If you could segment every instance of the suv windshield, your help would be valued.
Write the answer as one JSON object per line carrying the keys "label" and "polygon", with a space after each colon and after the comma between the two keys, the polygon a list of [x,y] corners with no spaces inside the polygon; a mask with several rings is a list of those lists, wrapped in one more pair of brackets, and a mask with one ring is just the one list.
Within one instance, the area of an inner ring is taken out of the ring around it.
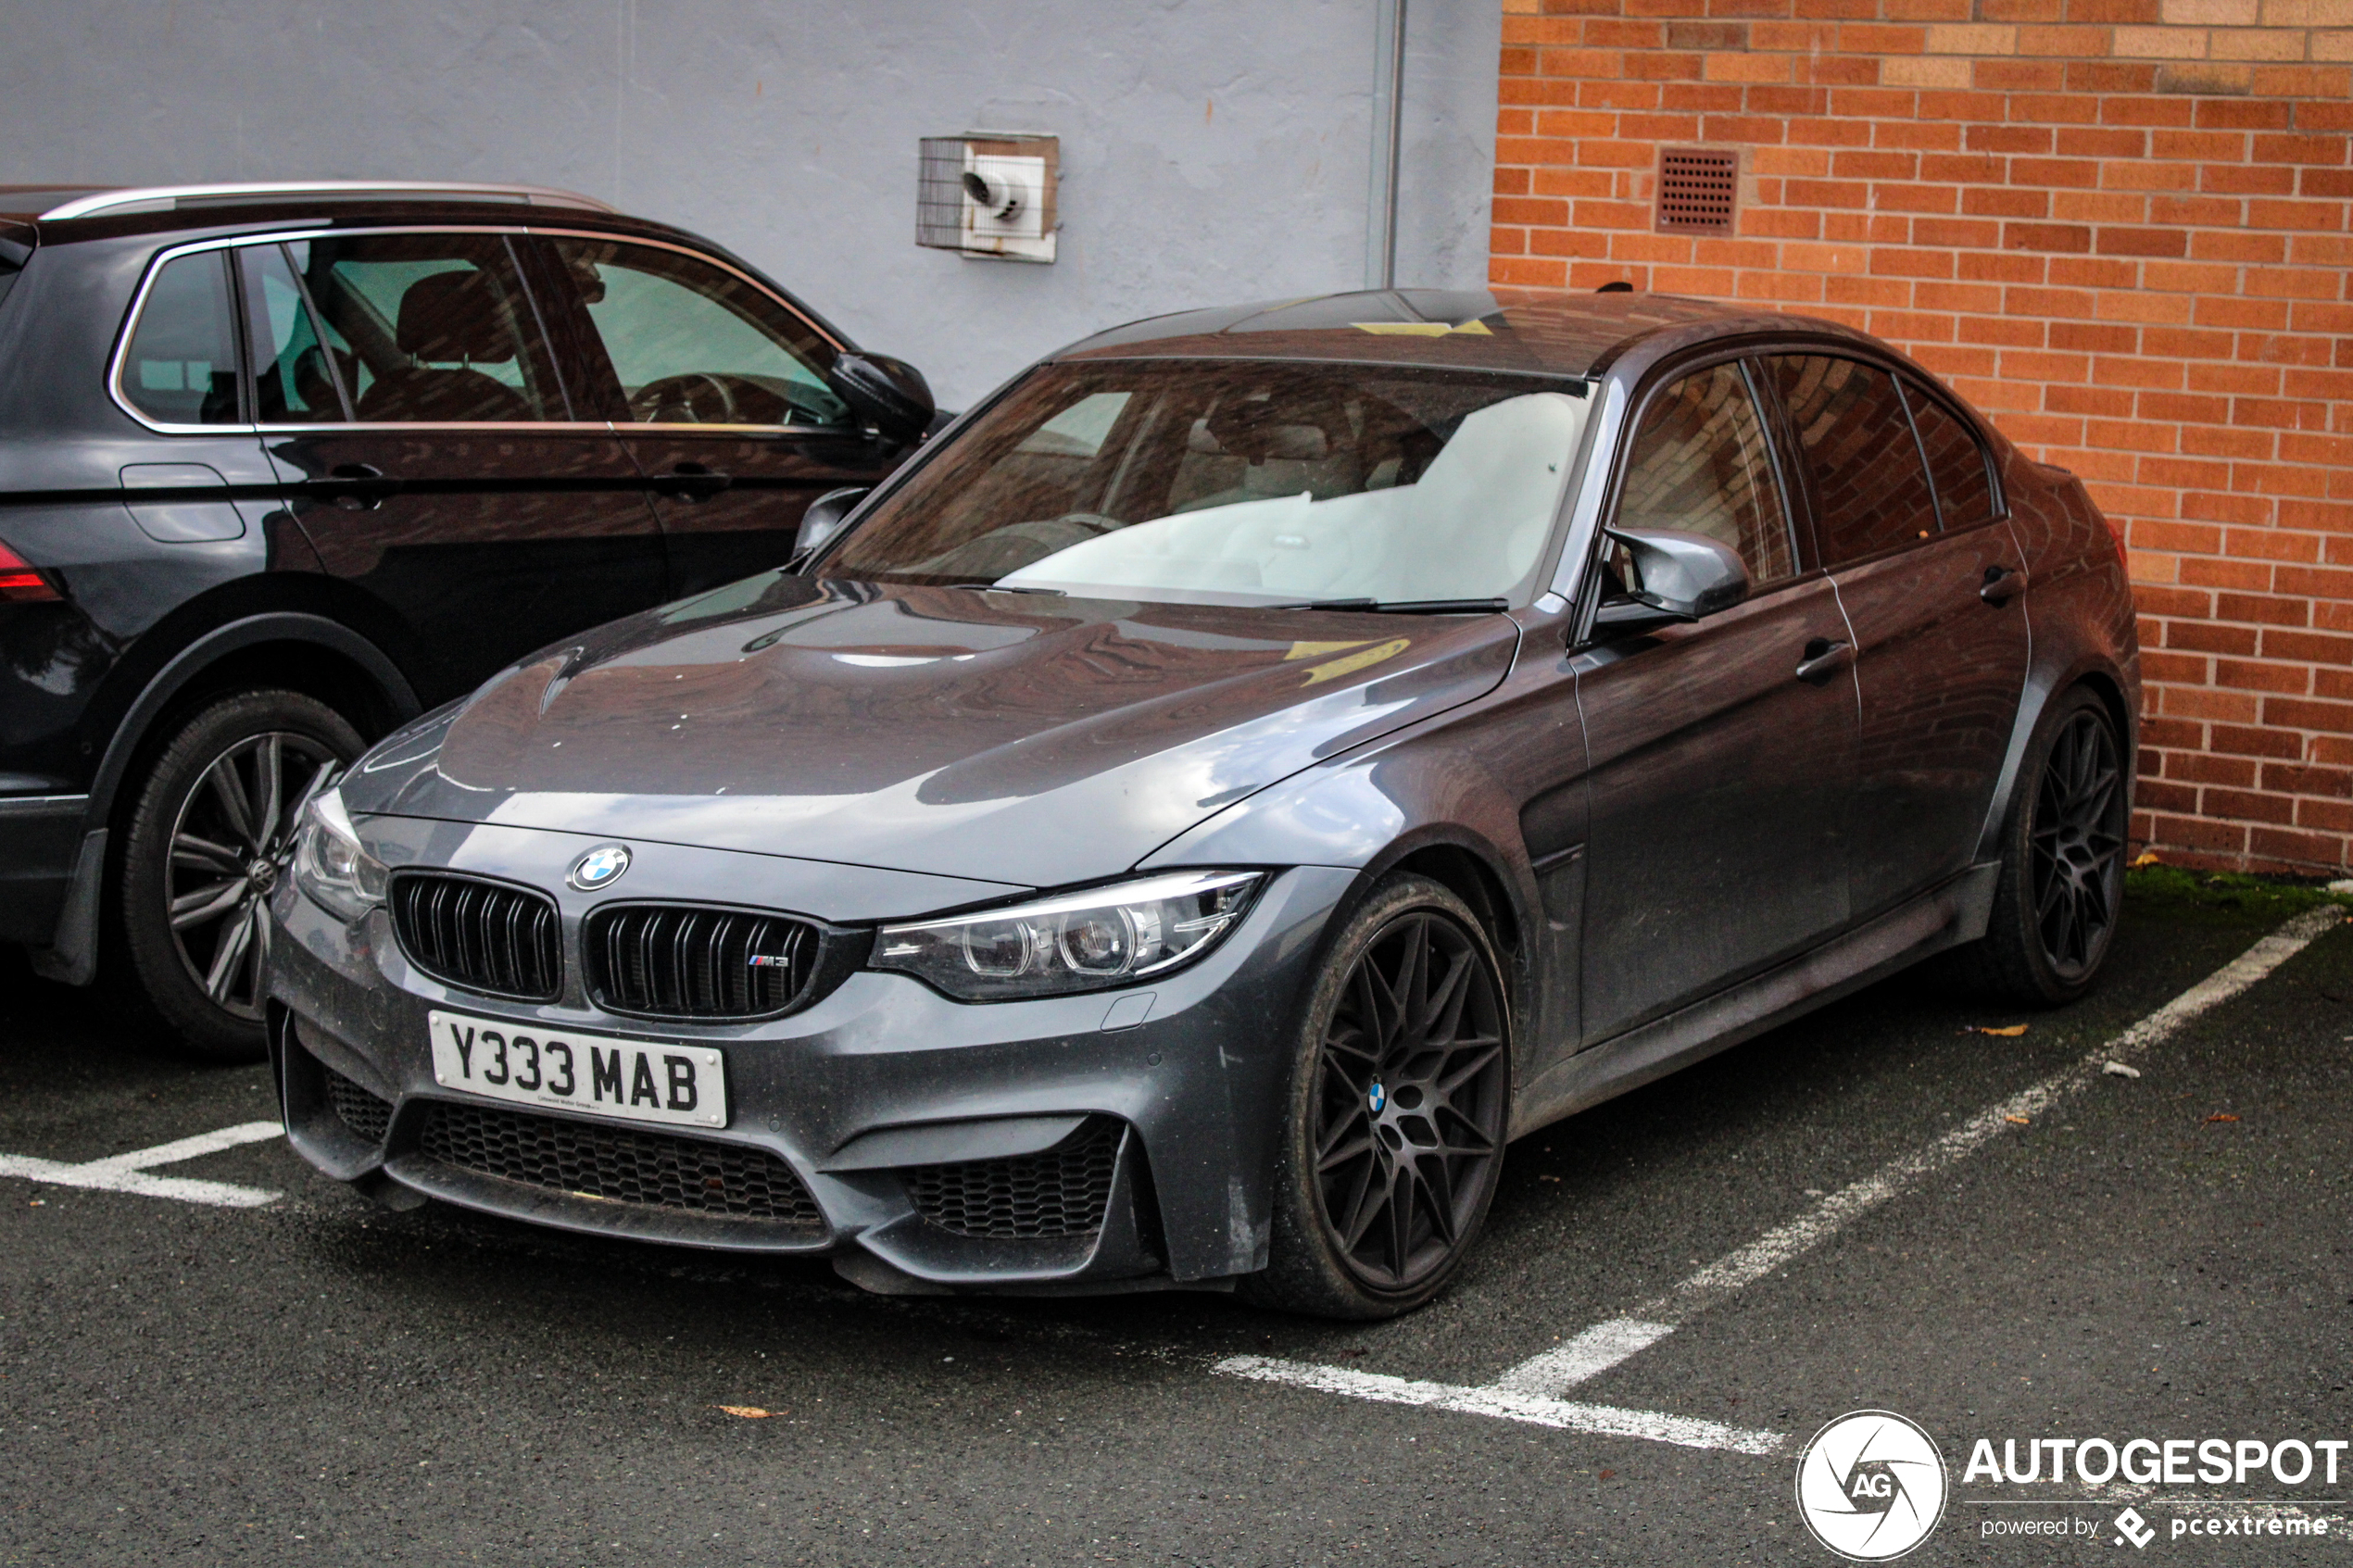
{"label": "suv windshield", "polygon": [[929,584],[975,584],[1106,597],[1239,604],[1353,601],[1420,603],[1512,596],[1536,568],[1562,500],[1590,404],[1584,382],[1362,365],[1278,361],[1137,359],[1050,366],[1030,376],[887,498],[824,561],[821,576]]}

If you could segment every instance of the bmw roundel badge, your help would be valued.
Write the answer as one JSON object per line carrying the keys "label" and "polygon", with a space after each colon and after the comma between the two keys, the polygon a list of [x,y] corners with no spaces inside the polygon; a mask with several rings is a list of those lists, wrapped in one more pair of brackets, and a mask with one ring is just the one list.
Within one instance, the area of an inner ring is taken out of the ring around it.
{"label": "bmw roundel badge", "polygon": [[593,891],[610,884],[624,873],[630,864],[631,853],[626,845],[611,844],[598,847],[582,855],[573,864],[567,877],[570,885],[581,891]]}

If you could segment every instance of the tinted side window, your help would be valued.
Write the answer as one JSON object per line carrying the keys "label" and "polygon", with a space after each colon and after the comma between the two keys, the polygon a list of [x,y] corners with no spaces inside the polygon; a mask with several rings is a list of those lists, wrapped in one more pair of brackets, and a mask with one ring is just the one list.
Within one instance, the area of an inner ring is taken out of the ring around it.
{"label": "tinted side window", "polygon": [[1856,361],[1820,356],[1789,356],[1771,360],[1815,482],[1825,564],[1831,568],[1934,534],[1940,527],[1932,495],[1896,384],[1887,373]]}
{"label": "tinted side window", "polygon": [[1945,529],[1953,532],[1990,521],[1994,511],[1986,458],[1974,434],[1957,419],[1907,382],[1906,395],[1927,460]]}
{"label": "tinted side window", "polygon": [[122,393],[141,412],[160,422],[184,424],[233,424],[240,422],[236,343],[223,252],[207,251],[181,257],[166,264],[154,279],[132,338],[121,374]]}
{"label": "tinted side window", "polygon": [[851,422],[847,408],[830,390],[817,369],[832,351],[803,323],[746,281],[690,256],[648,246],[560,238],[554,245],[580,291],[596,334],[621,385],[630,420],[640,423],[843,425]]}
{"label": "tinted side window", "polygon": [[321,238],[311,242],[301,270],[310,299],[324,317],[328,348],[349,356],[346,383],[355,419],[363,422],[565,421],[573,418],[508,240],[500,234],[426,233]]}
{"label": "tinted side window", "polygon": [[1649,405],[1635,437],[1617,515],[1619,527],[1669,529],[1704,533],[1737,549],[1757,584],[1790,577],[1794,570],[1788,520],[1754,398],[1739,365],[1727,363],[1687,376]]}
{"label": "tinted side window", "polygon": [[238,252],[254,365],[257,420],[263,424],[312,424],[342,421],[346,415],[335,380],[337,370],[347,371],[350,364],[332,365],[286,251],[278,245],[259,245]]}

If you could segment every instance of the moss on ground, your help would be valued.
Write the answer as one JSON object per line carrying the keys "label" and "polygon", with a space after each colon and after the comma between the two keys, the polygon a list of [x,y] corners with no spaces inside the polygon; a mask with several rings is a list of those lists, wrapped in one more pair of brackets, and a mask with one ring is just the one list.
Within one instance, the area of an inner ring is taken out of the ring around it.
{"label": "moss on ground", "polygon": [[2132,868],[2126,875],[2127,908],[2139,912],[2166,914],[2179,918],[2220,920],[2231,922],[2272,923],[2317,906],[2332,903],[2353,910],[2353,895],[2334,893],[2320,883],[2229,872],[2208,872],[2158,864]]}

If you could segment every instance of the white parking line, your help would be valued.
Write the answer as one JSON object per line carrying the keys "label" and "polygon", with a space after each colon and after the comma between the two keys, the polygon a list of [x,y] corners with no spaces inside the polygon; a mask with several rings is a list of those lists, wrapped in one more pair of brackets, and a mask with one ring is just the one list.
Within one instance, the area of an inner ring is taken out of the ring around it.
{"label": "white parking line", "polygon": [[1773,1273],[1914,1185],[1978,1149],[2020,1121],[2030,1122],[2092,1083],[2110,1060],[2124,1060],[2161,1042],[2207,1011],[2240,995],[2347,917],[2332,905],[2295,917],[2237,958],[2070,1067],[1978,1113],[1931,1144],[1833,1193],[1796,1218],[1721,1257],[1629,1314],[1592,1325],[1556,1348],[1512,1367],[1493,1385],[1476,1388],[1413,1382],[1345,1369],[1247,1356],[1218,1361],[1214,1372],[1382,1402],[1417,1404],[1571,1429],[1753,1453],[1772,1453],[1786,1438],[1667,1414],[1567,1402],[1560,1395],[1638,1354],[1717,1302]]}
{"label": "white parking line", "polygon": [[253,1122],[187,1137],[156,1147],[78,1164],[0,1153],[0,1174],[50,1185],[129,1193],[224,1207],[251,1208],[272,1202],[280,1193],[223,1183],[148,1174],[151,1168],[174,1163],[283,1135],[281,1123],[274,1120]]}

